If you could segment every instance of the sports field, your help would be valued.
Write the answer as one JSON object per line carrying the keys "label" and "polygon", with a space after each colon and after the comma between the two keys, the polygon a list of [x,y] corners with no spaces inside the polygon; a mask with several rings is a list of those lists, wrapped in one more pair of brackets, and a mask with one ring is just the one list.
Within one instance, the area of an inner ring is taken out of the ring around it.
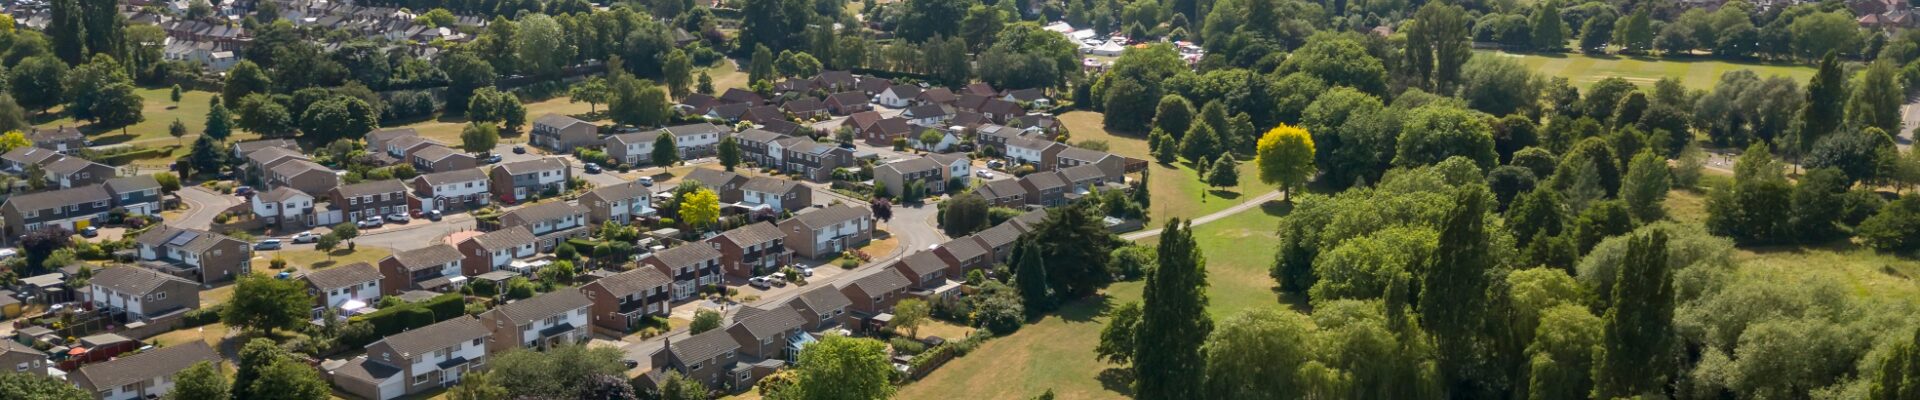
{"label": "sports field", "polygon": [[1476,51],[1476,56],[1511,57],[1518,59],[1522,64],[1546,76],[1566,77],[1575,85],[1582,88],[1607,77],[1618,76],[1643,86],[1650,85],[1663,77],[1678,77],[1690,89],[1710,89],[1722,73],[1742,69],[1751,70],[1763,77],[1779,75],[1803,82],[1810,79],[1815,70],[1812,66],[1798,64],[1734,62],[1705,58],[1688,58],[1674,59],[1569,53],[1563,54],[1529,54],[1494,51]]}

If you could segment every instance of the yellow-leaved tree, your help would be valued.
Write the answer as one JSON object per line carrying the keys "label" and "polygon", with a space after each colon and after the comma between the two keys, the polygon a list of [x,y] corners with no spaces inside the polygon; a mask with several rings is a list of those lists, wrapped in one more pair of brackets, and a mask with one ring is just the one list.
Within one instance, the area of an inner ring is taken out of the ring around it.
{"label": "yellow-leaved tree", "polygon": [[688,226],[698,229],[703,229],[710,226],[717,221],[720,212],[717,194],[709,189],[702,188],[685,194],[679,206],[679,215]]}
{"label": "yellow-leaved tree", "polygon": [[1313,140],[1308,131],[1303,128],[1285,124],[1281,124],[1262,135],[1257,144],[1256,162],[1260,181],[1278,186],[1285,194],[1283,198],[1290,202],[1290,190],[1311,180],[1316,171],[1314,159],[1315,149]]}

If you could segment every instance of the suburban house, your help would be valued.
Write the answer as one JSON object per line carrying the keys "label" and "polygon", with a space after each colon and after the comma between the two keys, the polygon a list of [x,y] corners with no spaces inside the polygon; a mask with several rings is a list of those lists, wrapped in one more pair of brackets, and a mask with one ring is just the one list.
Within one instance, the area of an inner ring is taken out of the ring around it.
{"label": "suburban house", "polygon": [[39,350],[12,340],[0,340],[0,373],[8,372],[47,376],[48,370],[52,365],[47,354]]}
{"label": "suburban house", "polygon": [[409,213],[411,201],[406,185],[395,179],[375,181],[366,181],[354,184],[341,186],[327,192],[332,206],[342,211],[346,221],[357,221],[378,216],[404,215]]}
{"label": "suburban house", "polygon": [[627,182],[595,188],[580,196],[578,203],[588,209],[588,221],[595,225],[610,222],[626,225],[636,218],[654,215],[656,212],[652,206],[652,191],[638,182]]}
{"label": "suburban house", "polygon": [[[871,96],[876,95],[894,86],[894,84],[890,79],[869,76],[858,79],[856,86],[860,91]],[[909,99],[913,96],[904,97]]]}
{"label": "suburban house", "polygon": [[888,193],[896,198],[900,197],[909,183],[918,181],[928,194],[946,193],[949,182],[955,178],[966,178],[970,170],[970,162],[964,155],[931,155],[901,160],[877,166],[874,170],[875,183],[883,184]]}
{"label": "suburban house", "polygon": [[851,303],[849,309],[857,314],[856,317],[862,320],[884,313],[890,313],[894,305],[905,296],[912,283],[898,268],[882,268],[840,287],[840,291],[846,296]]}
{"label": "suburban house", "polygon": [[467,373],[483,371],[487,365],[489,331],[481,321],[473,317],[464,315],[387,337],[365,347],[366,353],[329,372],[335,385],[344,391],[367,399],[386,400],[454,385]]}
{"label": "suburban house", "polygon": [[866,94],[858,91],[847,91],[832,94],[827,97],[826,103],[833,115],[848,115],[859,112],[871,110],[872,107]]}
{"label": "suburban house", "polygon": [[398,295],[409,290],[425,290],[443,292],[456,289],[466,280],[462,273],[461,265],[462,257],[458,250],[452,246],[443,244],[436,244],[421,248],[396,252],[379,261],[378,266],[382,275],[381,284],[382,295]]}
{"label": "suburban house", "polygon": [[716,193],[721,203],[739,203],[743,196],[741,189],[749,179],[739,174],[718,169],[696,168],[687,173],[683,179],[699,182],[704,187]]}
{"label": "suburban house", "polygon": [[298,144],[294,140],[288,139],[262,139],[258,140],[238,142],[231,144],[231,156],[235,159],[246,159],[252,152],[268,148],[279,148],[287,150],[300,151]]}
{"label": "suburban house", "polygon": [[991,268],[995,261],[990,251],[975,238],[970,235],[953,239],[938,246],[932,251],[947,264],[953,266],[951,277],[957,279],[963,278],[968,270]]}
{"label": "suburban house", "polygon": [[248,242],[224,235],[200,230],[180,228],[169,225],[160,225],[141,234],[134,239],[138,245],[139,266],[197,281],[201,285],[210,287],[217,283],[233,279],[251,270],[252,250]]}
{"label": "suburban house", "polygon": [[857,88],[858,79],[850,71],[842,70],[827,70],[821,72],[814,77],[812,79],[819,88],[828,91],[842,91],[853,90]]}
{"label": "suburban house", "polygon": [[866,111],[849,115],[843,126],[850,126],[858,132],[863,131],[884,118],[878,111]]}
{"label": "suburban house", "polygon": [[1037,128],[1017,128],[994,124],[984,124],[973,128],[975,132],[975,142],[982,146],[994,148],[1004,154],[1008,152],[1006,141],[1017,138],[1026,138],[1045,139],[1043,132]]}
{"label": "suburban house", "polygon": [[490,353],[519,348],[544,350],[557,345],[582,343],[591,338],[588,326],[588,313],[593,304],[587,296],[576,290],[559,290],[498,306],[482,314],[481,319],[492,332],[488,348]]}
{"label": "suburban house", "polygon": [[769,122],[786,120],[787,115],[781,108],[770,105],[749,107],[739,116],[738,121],[732,122],[747,122],[755,124],[763,124]]}
{"label": "suburban house", "polygon": [[668,315],[671,305],[667,289],[672,279],[655,268],[637,268],[595,280],[579,288],[592,302],[592,323],[594,327],[621,335],[632,332],[647,322],[650,317]]}
{"label": "suburban house", "polygon": [[720,264],[721,254],[712,243],[695,242],[681,245],[651,254],[642,259],[641,263],[651,266],[671,279],[671,301],[682,301],[693,297],[701,287],[721,285],[722,278]]}
{"label": "suburban house", "polygon": [[659,130],[611,135],[603,139],[603,148],[607,153],[608,159],[621,164],[634,165],[646,164],[651,162],[653,145],[658,137]]}
{"label": "suburban house", "polygon": [[106,180],[103,184],[113,197],[112,204],[116,207],[126,210],[130,215],[151,215],[159,212],[162,199],[162,187],[152,175],[137,175]]}
{"label": "suburban house", "polygon": [[1018,103],[1032,104],[1037,107],[1050,107],[1052,103],[1051,99],[1047,95],[1044,89],[1038,88],[1030,88],[1026,89],[1009,90],[1000,97],[1001,100]]}
{"label": "suburban house", "polygon": [[531,257],[538,253],[536,246],[538,239],[526,226],[514,226],[491,231],[458,243],[458,250],[463,259],[462,264],[463,275],[474,276],[497,270],[510,264],[513,260]]}
{"label": "suburban house", "polygon": [[117,176],[118,169],[77,157],[62,156],[44,164],[41,168],[43,177],[50,187],[68,188],[104,182]]}
{"label": "suburban house", "polygon": [[749,179],[745,184],[741,186],[742,196],[741,204],[753,207],[765,206],[776,211],[797,211],[810,207],[813,203],[813,192],[811,188],[794,181],[763,176],[757,176]]}
{"label": "suburban house", "polygon": [[66,157],[57,151],[31,146],[23,146],[0,155],[0,168],[4,168],[10,174],[24,174],[30,166],[40,166],[57,159]]}
{"label": "suburban house", "polygon": [[89,281],[88,294],[94,307],[111,311],[115,314],[124,316],[127,322],[151,319],[178,312],[200,308],[199,285],[186,279],[142,268],[127,267],[101,268]]}
{"label": "suburban house", "polygon": [[1044,139],[1024,137],[1020,138],[1010,138],[1005,141],[1006,149],[1005,153],[1006,157],[1018,164],[1034,165],[1037,171],[1049,171],[1058,165],[1058,154],[1070,147],[1060,143]]}
{"label": "suburban house", "polygon": [[404,147],[410,144],[396,144],[395,141],[401,138],[415,138],[408,141],[418,143],[419,136],[417,130],[410,128],[383,128],[369,132],[363,137],[369,153],[383,154],[389,160],[397,160],[406,153]]}
{"label": "suburban house", "polygon": [[247,153],[246,158],[249,169],[263,173],[267,173],[273,168],[282,163],[294,160],[305,160],[309,158],[296,147],[267,146],[259,148]]}
{"label": "suburban house", "polygon": [[818,182],[830,181],[834,170],[854,165],[852,151],[832,143],[821,143],[801,136],[790,142],[781,142],[782,151],[780,169],[784,172]]}
{"label": "suburban house", "polygon": [[552,249],[565,239],[588,236],[590,228],[587,224],[587,208],[561,201],[553,201],[525,207],[505,213],[500,217],[501,227],[525,226],[538,238],[538,246],[543,252]]}
{"label": "suburban house", "polygon": [[1070,188],[1065,192],[1070,199],[1077,199],[1101,188],[1106,187],[1109,181],[1103,171],[1096,165],[1080,165],[1082,166],[1069,167],[1061,169],[1057,172]]}
{"label": "suburban house", "polygon": [[496,197],[510,203],[516,203],[535,197],[544,197],[557,194],[567,190],[570,171],[566,162],[558,158],[542,158],[531,160],[507,163],[495,166],[489,173],[490,187]]}
{"label": "suburban house", "polygon": [[911,107],[904,110],[900,117],[907,119],[914,125],[927,126],[938,126],[948,120],[953,114],[941,105],[935,104],[926,104]]}
{"label": "suburban house", "polygon": [[841,204],[800,213],[777,224],[786,235],[785,244],[794,250],[798,256],[814,259],[828,259],[839,256],[842,251],[860,247],[871,241],[873,226],[872,211],[866,207],[859,207]]}
{"label": "suburban house", "polygon": [[1028,204],[1050,207],[1064,205],[1067,199],[1068,183],[1062,176],[1055,172],[1035,172],[1019,179],[1020,184],[1026,189]]}
{"label": "suburban house", "polygon": [[974,188],[973,193],[980,195],[991,205],[997,207],[1020,207],[1026,205],[1026,188],[1016,179],[1001,179],[988,181],[981,185]]}
{"label": "suburban house", "polygon": [[990,264],[1011,262],[1011,254],[1014,244],[1023,232],[1011,223],[1003,223],[994,227],[975,233],[971,237],[979,243],[981,247],[987,250],[992,257]]}
{"label": "suburban house", "polygon": [[770,146],[775,141],[789,136],[773,132],[759,129],[750,129],[733,135],[741,151],[742,161],[753,164],[768,167],[778,165],[773,160],[777,159],[779,155],[777,151],[770,152]]}
{"label": "suburban house", "polygon": [[760,359],[787,359],[798,354],[800,344],[811,342],[803,329],[807,322],[797,311],[789,307],[776,306],[769,309],[762,309],[751,306],[744,306],[735,315],[733,324],[725,329],[741,347],[739,351],[742,355]]}
{"label": "suburban house", "polygon": [[414,149],[407,158],[418,172],[438,172],[477,168],[479,164],[478,159],[471,155],[444,145],[434,143]]}
{"label": "suburban house", "polygon": [[739,88],[729,88],[720,95],[719,102],[723,104],[743,104],[756,105],[765,104],[767,101],[755,92]]}
{"label": "suburban house", "polygon": [[410,204],[413,209],[451,211],[478,208],[489,204],[490,182],[484,170],[477,168],[464,168],[431,173],[418,176],[411,181],[413,192]]}
{"label": "suburban house", "polygon": [[35,127],[30,129],[24,136],[36,147],[63,152],[81,149],[89,146],[83,133],[76,128],[62,125],[56,128],[46,129]]}
{"label": "suburban house", "polygon": [[[960,276],[957,267],[949,264],[933,251],[918,251],[901,259],[892,265],[892,269],[897,270],[911,282],[910,290],[919,293],[933,293],[950,294],[959,287],[948,279]],[[921,295],[931,298],[932,296]]]}
{"label": "suburban house", "polygon": [[1106,182],[1124,182],[1124,175],[1126,171],[1126,161],[1124,157],[1101,151],[1069,146],[1057,153],[1055,169],[1062,169],[1084,165],[1092,165],[1097,167]]}
{"label": "suburban house", "polygon": [[[943,128],[923,125],[914,125],[913,132],[907,136],[909,146],[924,151],[942,153],[958,151],[964,129]],[[929,142],[921,139],[929,132],[936,134],[939,139]]]}
{"label": "suburban house", "polygon": [[[269,188],[278,187],[290,187],[308,193],[326,193],[340,185],[340,179],[335,171],[327,167],[302,158],[284,160],[268,169],[263,183]],[[253,154],[258,155],[268,151],[260,151]]]}
{"label": "suburban house", "polygon": [[658,131],[673,136],[680,159],[685,160],[716,156],[718,152],[718,145],[722,137],[731,133],[731,129],[708,123],[697,123],[685,125],[673,126],[664,128]]}
{"label": "suburban house", "polygon": [[221,355],[202,341],[196,340],[148,350],[134,355],[99,363],[86,365],[69,375],[68,379],[81,389],[101,400],[124,400],[156,398],[170,392],[175,384],[174,375],[200,362],[223,363]]}
{"label": "suburban house", "polygon": [[316,316],[321,308],[345,308],[353,303],[359,303],[356,308],[374,306],[382,295],[379,286],[382,276],[378,268],[364,262],[357,262],[351,264],[313,271],[298,278],[306,285],[308,292],[316,301]]}
{"label": "suburban house", "polygon": [[780,110],[801,119],[823,118],[829,115],[829,111],[827,105],[819,99],[808,97],[804,97],[792,100],[781,105]]}
{"label": "suburban house", "polygon": [[255,195],[249,201],[254,215],[269,225],[285,229],[309,226],[315,223],[314,207],[315,201],[313,196],[290,187],[279,187]]}
{"label": "suburban house", "polygon": [[444,146],[432,140],[416,136],[401,136],[389,140],[385,143],[383,160],[389,164],[396,164],[409,161],[413,153],[420,149],[433,146]]}
{"label": "suburban house", "polygon": [[783,244],[785,236],[778,227],[769,222],[763,221],[729,230],[707,240],[715,245],[721,256],[720,260],[723,271],[728,275],[743,278],[748,278],[773,272],[783,266],[790,264],[792,251]]}
{"label": "suburban house", "polygon": [[530,133],[530,143],[534,145],[563,152],[571,152],[574,147],[587,146],[598,140],[598,127],[589,122],[568,116],[549,113],[541,116],[533,121]]}
{"label": "suburban house", "polygon": [[806,328],[810,331],[819,331],[846,324],[847,310],[852,304],[851,300],[837,288],[829,285],[823,285],[806,290],[793,299],[788,301],[787,305],[797,311],[807,321]]}
{"label": "suburban house", "polygon": [[6,230],[5,239],[10,242],[17,240],[26,233],[40,229],[55,228],[77,231],[93,225],[97,219],[103,218],[114,206],[115,196],[105,185],[91,185],[81,187],[15,195],[8,198],[0,206],[0,219],[4,219]]}
{"label": "suburban house", "polygon": [[914,99],[920,95],[922,91],[918,86],[910,85],[893,85],[879,92],[873,97],[873,102],[891,108],[905,108],[911,105]]}
{"label": "suburban house", "polygon": [[731,381],[735,380],[732,371],[738,361],[739,342],[724,329],[715,329],[678,340],[670,340],[651,355],[651,364],[655,369],[655,373],[664,373],[669,370],[676,371],[683,376],[700,382],[710,388],[724,388],[741,387]]}
{"label": "suburban house", "polygon": [[860,129],[859,134],[869,145],[879,147],[888,147],[893,145],[895,139],[903,139],[913,131],[912,126],[905,118],[893,117],[878,120],[870,125]]}
{"label": "suburban house", "polygon": [[958,97],[954,92],[945,87],[933,87],[921,91],[920,94],[914,97],[915,102],[919,104],[938,104],[951,105],[957,102]]}

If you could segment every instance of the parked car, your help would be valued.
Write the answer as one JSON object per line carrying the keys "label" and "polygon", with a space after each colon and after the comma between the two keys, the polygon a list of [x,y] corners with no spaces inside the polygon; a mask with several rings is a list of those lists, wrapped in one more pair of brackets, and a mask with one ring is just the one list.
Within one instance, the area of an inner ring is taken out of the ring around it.
{"label": "parked car", "polygon": [[812,277],[814,273],[813,267],[804,265],[795,264],[791,267],[799,272],[800,276],[805,277]]}
{"label": "parked car", "polygon": [[639,177],[638,182],[644,187],[652,187],[654,184],[654,179],[651,177]]}
{"label": "parked car", "polygon": [[411,218],[404,213],[395,213],[384,217],[386,221],[398,224],[404,224],[410,222]]}
{"label": "parked car", "polygon": [[361,228],[369,228],[378,227],[384,225],[383,217],[378,216],[371,216],[357,222],[356,225]]}
{"label": "parked car", "polygon": [[983,179],[993,179],[994,175],[991,171],[985,170],[976,170],[976,175]]}
{"label": "parked car", "polygon": [[1001,161],[997,160],[992,160],[994,161],[989,161],[987,165],[989,168],[1000,169],[1005,167],[1005,163]]}
{"label": "parked car", "polygon": [[502,158],[500,155],[494,154],[496,155],[491,155],[483,159],[485,163],[490,164],[495,164],[501,162]]}
{"label": "parked car", "polygon": [[93,238],[98,236],[98,228],[93,226],[88,226],[80,231],[79,233],[82,237],[87,238]]}
{"label": "parked car", "polygon": [[250,198],[252,196],[256,193],[255,189],[254,189],[249,186],[239,186],[234,189],[233,193],[237,196]]}
{"label": "parked car", "polygon": [[276,279],[283,280],[292,279],[292,273],[284,271],[275,275]]}
{"label": "parked car", "polygon": [[426,218],[431,221],[441,221],[443,217],[441,210],[431,210],[426,213]]}
{"label": "parked car", "polygon": [[785,273],[776,272],[771,274],[767,275],[767,279],[771,281],[774,286],[783,287],[787,285],[789,281]]}
{"label": "parked car", "polygon": [[277,239],[266,239],[255,244],[254,249],[257,250],[277,250],[281,248],[283,244],[281,240]]}
{"label": "parked car", "polygon": [[292,242],[296,244],[309,243],[313,243],[319,240],[320,236],[310,231],[306,231],[297,234],[292,237]]}
{"label": "parked car", "polygon": [[512,151],[516,154],[525,154],[528,152],[524,146],[513,146]]}
{"label": "parked car", "polygon": [[765,276],[760,276],[756,277],[749,278],[749,285],[756,288],[763,289],[770,289],[772,286],[771,279]]}
{"label": "parked car", "polygon": [[602,167],[597,164],[587,163],[583,168],[587,174],[597,174],[602,172]]}

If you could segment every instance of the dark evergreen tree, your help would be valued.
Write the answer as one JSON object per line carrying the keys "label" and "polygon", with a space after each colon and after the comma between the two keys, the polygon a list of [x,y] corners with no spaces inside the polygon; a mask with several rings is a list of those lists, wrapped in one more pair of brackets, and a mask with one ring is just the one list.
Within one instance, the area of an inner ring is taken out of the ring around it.
{"label": "dark evergreen tree", "polygon": [[[1046,261],[1046,276],[1054,298],[1064,300],[1077,299],[1092,295],[1111,281],[1112,275],[1108,270],[1112,250],[1119,240],[1109,232],[1094,211],[1092,202],[1076,202],[1068,206],[1047,210],[1047,217],[1030,232],[1021,239],[1035,243],[1028,251],[1039,251],[1041,259]],[[1025,254],[1014,254],[1019,258]]]}
{"label": "dark evergreen tree", "polygon": [[1847,82],[1837,54],[1827,54],[1821,61],[1817,72],[1808,84],[1806,93],[1807,99],[1800,112],[1801,124],[1794,141],[1794,155],[1806,155],[1819,139],[1839,128],[1844,122],[1847,93]]}
{"label": "dark evergreen tree", "polygon": [[1144,399],[1198,399],[1207,397],[1202,393],[1204,359],[1201,346],[1212,329],[1212,321],[1206,310],[1208,302],[1205,262],[1188,227],[1178,218],[1172,218],[1159,236],[1158,265],[1149,276],[1143,292],[1143,307],[1135,339],[1134,362],[1136,375],[1135,396]]}
{"label": "dark evergreen tree", "polygon": [[1046,264],[1041,260],[1039,252],[1034,250],[1035,243],[1030,242],[1022,242],[1018,251],[1021,255],[1017,262],[1014,280],[1017,289],[1021,296],[1024,307],[1029,317],[1036,316],[1051,310],[1053,302],[1048,289],[1048,280],[1046,268]]}

